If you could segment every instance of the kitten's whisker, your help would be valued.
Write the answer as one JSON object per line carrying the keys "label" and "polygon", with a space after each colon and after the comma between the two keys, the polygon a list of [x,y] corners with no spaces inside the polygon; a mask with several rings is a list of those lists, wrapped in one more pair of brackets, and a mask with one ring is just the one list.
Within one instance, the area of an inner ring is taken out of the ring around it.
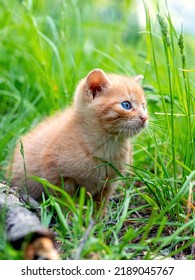
{"label": "kitten's whisker", "polygon": [[[108,132],[109,135],[112,131],[121,126],[121,123],[120,122],[118,123],[111,128]],[[111,136],[112,138],[112,135]]]}

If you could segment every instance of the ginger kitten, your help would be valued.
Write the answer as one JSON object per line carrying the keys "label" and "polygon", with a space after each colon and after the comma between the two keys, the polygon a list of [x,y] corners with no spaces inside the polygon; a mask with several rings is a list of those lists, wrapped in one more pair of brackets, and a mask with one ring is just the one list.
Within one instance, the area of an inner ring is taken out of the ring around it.
{"label": "ginger kitten", "polygon": [[64,111],[54,116],[46,119],[34,129],[21,139],[24,147],[24,152],[27,180],[25,180],[23,161],[20,151],[20,144],[16,146],[13,162],[11,169],[12,177],[12,186],[18,186],[24,193],[26,184],[29,195],[38,200],[42,198],[43,187],[29,176],[35,175],[46,179],[54,185],[60,186],[63,178],[65,190],[73,197],[79,187],[84,186],[92,196],[95,202],[101,203],[102,199],[108,200],[114,189],[114,185],[109,180],[116,178],[115,171],[108,165],[101,165],[106,162],[111,162],[120,171],[124,170],[126,164],[130,164],[131,158],[131,147],[129,142],[129,138],[139,133],[147,124],[148,117],[146,107],[146,102],[143,91],[138,82],[142,77],[141,75],[131,78],[119,75],[111,74],[105,74],[101,69],[95,69],[89,73],[85,79],[81,80],[77,87],[74,99],[73,105]]}

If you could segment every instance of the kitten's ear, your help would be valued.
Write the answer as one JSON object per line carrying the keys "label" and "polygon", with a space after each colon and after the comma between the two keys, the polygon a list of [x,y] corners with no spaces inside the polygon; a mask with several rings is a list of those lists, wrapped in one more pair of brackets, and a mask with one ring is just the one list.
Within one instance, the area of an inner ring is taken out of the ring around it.
{"label": "kitten's ear", "polygon": [[135,76],[131,78],[131,89],[133,90],[134,87],[136,83],[140,83],[140,82],[144,77],[144,76],[140,74],[140,75]]}
{"label": "kitten's ear", "polygon": [[108,78],[104,72],[103,70],[99,69],[95,69],[89,73],[86,79],[86,85],[88,89],[91,93],[93,96],[94,99],[98,93],[109,86],[110,82]]}
{"label": "kitten's ear", "polygon": [[144,77],[144,76],[140,74],[141,75],[138,75],[134,77],[133,76],[133,81],[136,82],[140,82]]}
{"label": "kitten's ear", "polygon": [[138,75],[134,77],[133,76],[133,81],[136,82],[141,82],[139,81],[143,80],[144,76],[142,75]]}

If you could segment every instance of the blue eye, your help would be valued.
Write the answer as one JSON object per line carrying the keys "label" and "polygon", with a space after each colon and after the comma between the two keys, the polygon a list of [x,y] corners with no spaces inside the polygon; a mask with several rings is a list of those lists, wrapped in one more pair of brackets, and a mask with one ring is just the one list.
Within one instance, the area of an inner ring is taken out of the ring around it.
{"label": "blue eye", "polygon": [[125,101],[121,103],[121,106],[126,110],[130,110],[132,107],[131,103],[129,101]]}

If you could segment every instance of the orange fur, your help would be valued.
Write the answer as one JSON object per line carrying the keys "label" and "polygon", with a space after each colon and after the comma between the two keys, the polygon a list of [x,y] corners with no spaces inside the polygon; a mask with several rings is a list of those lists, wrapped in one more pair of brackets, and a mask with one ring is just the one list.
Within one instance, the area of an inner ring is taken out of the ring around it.
{"label": "orange fur", "polygon": [[[70,195],[74,195],[79,187],[84,186],[97,202],[101,202],[102,197],[108,200],[114,189],[114,184],[109,181],[117,176],[114,171],[109,165],[99,166],[106,162],[112,162],[115,166],[120,171],[125,169],[125,164],[130,164],[131,152],[131,148],[128,139],[141,131],[146,126],[148,117],[146,111],[143,107],[146,103],[143,91],[141,87],[137,81],[142,77],[140,76],[130,78],[119,75],[105,74],[101,69],[95,69],[84,79],[78,84],[75,95],[73,105],[69,108],[53,117],[48,118],[22,138],[27,174],[27,187],[30,195],[39,200],[43,189],[40,184],[29,178],[32,174],[46,179],[50,182],[57,185],[61,186],[61,177],[63,177],[65,189]],[[23,163],[19,145],[17,145],[15,151],[12,167],[12,181],[13,185],[24,189],[25,184]],[[125,110],[121,105],[122,101],[127,101],[131,102],[132,110]]]}

